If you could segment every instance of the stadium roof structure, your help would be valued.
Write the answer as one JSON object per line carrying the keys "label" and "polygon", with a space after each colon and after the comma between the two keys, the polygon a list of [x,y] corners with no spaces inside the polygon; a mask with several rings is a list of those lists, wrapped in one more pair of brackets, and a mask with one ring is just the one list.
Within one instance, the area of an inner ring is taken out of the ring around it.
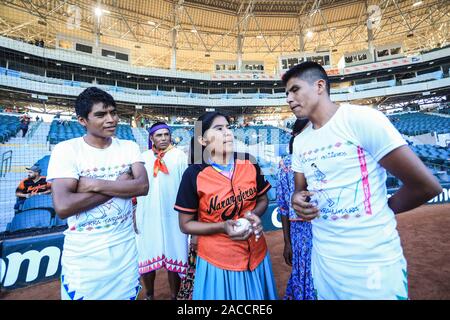
{"label": "stadium roof structure", "polygon": [[132,0],[3,0],[0,4],[0,35],[27,40],[43,39],[47,47],[55,47],[57,37],[71,37],[88,41],[95,44],[99,43],[129,50],[132,64],[158,68],[212,72],[214,61],[224,60],[265,61],[265,72],[272,73],[276,71],[279,56],[292,54],[304,51],[315,51],[328,50],[332,52],[332,64],[336,65],[343,53],[356,51],[395,42],[402,43],[407,54],[444,46],[449,43],[450,2],[446,0],[307,0],[303,1],[293,0]]}

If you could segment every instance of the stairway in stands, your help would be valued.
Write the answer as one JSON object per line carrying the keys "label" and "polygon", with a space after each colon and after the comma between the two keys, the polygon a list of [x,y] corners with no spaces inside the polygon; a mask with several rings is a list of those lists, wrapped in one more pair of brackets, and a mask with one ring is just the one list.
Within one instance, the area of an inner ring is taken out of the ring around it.
{"label": "stairway in stands", "polygon": [[11,221],[14,214],[14,205],[16,201],[15,191],[20,181],[28,176],[25,168],[33,165],[37,161],[43,157],[51,153],[49,144],[47,142],[47,138],[50,126],[50,123],[40,122],[32,122],[26,137],[22,138],[22,132],[19,132],[16,137],[12,138],[5,144],[0,144],[0,159],[5,152],[12,151],[11,166],[11,170],[5,174],[0,176],[0,233],[6,229],[6,224]]}

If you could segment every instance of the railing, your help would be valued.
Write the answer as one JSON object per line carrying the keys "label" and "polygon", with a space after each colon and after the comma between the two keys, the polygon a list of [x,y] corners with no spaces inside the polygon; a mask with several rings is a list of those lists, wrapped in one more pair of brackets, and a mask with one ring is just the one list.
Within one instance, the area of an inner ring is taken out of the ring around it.
{"label": "railing", "polygon": [[0,169],[0,178],[3,177],[5,177],[7,173],[11,171],[12,163],[12,150],[11,150],[4,152],[2,155],[2,157]]}
{"label": "railing", "polygon": [[425,81],[442,79],[444,75],[442,71],[441,70],[439,71],[433,72],[420,75],[417,76],[412,78],[406,79],[402,79],[401,82],[403,85],[408,84],[420,82]]}
{"label": "railing", "polygon": [[35,132],[38,128],[42,122],[43,121],[39,121],[35,122],[33,126],[31,128],[27,133],[27,142],[29,142],[33,136]]}

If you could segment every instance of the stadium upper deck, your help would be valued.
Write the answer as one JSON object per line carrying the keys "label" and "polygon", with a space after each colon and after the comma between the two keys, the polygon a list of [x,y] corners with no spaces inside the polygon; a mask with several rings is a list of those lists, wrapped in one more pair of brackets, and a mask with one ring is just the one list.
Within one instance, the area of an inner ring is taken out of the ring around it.
{"label": "stadium upper deck", "polygon": [[[86,58],[85,54],[39,47],[0,36],[0,86],[7,90],[36,93],[42,95],[52,96],[75,97],[85,88],[94,85],[98,86],[112,93],[117,101],[133,105],[169,105],[223,107],[256,106],[282,106],[286,104],[284,91],[278,75],[256,74],[227,74],[220,76],[208,73],[200,73],[153,69],[128,65],[104,57]],[[339,69],[338,73],[330,74],[332,99],[337,102],[358,100],[423,92],[438,92],[442,95],[447,95],[450,88],[449,68],[450,64],[450,46],[419,55],[372,63]]]}

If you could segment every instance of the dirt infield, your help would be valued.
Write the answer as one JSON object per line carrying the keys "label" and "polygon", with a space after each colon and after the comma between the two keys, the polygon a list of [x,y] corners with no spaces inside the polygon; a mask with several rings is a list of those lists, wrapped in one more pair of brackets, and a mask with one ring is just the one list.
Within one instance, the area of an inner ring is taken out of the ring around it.
{"label": "dirt infield", "polygon": [[[408,262],[409,284],[409,295],[411,300],[426,299],[450,299],[450,204],[443,205],[428,205],[397,216],[398,227],[405,255]],[[272,261],[273,269],[278,289],[279,298],[283,297],[286,283],[291,269],[285,264],[282,256],[283,248],[283,239],[281,231],[274,231],[266,234]],[[27,299],[34,300],[51,299],[55,300],[60,298],[60,284],[58,280],[2,294],[1,299],[12,300]],[[169,299],[169,289],[165,272],[160,270],[157,274],[155,286],[155,299]]]}

